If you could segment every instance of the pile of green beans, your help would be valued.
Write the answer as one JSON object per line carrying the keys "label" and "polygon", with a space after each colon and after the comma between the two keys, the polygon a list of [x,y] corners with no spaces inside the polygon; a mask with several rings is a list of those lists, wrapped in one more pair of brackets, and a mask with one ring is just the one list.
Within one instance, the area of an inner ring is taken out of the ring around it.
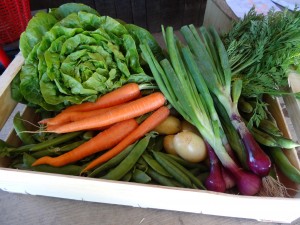
{"label": "pile of green beans", "polygon": [[32,167],[32,163],[38,158],[45,156],[58,156],[75,148],[82,144],[88,140],[93,137],[93,132],[89,131],[85,132],[75,132],[64,134],[53,134],[40,132],[33,133],[27,132],[27,128],[25,124],[18,111],[15,115],[13,119],[13,127],[22,144],[19,146],[14,146],[10,145],[4,141],[0,139],[0,157],[8,157],[11,161],[10,167],[12,168],[35,171],[53,173],[71,175],[76,175],[78,176],[85,165],[83,161],[72,165],[68,165],[63,167],[55,167],[47,165],[43,165]]}
{"label": "pile of green beans", "polygon": [[199,189],[206,189],[202,182],[204,176],[208,173],[209,169],[207,165],[199,163],[191,163],[175,155],[168,154],[163,151],[162,136],[152,132],[148,134],[128,147],[116,156],[89,172],[82,173],[83,168],[92,160],[104,153],[98,153],[93,155],[73,164],[60,167],[55,167],[48,165],[31,166],[34,161],[41,157],[48,156],[55,157],[72,150],[85,142],[94,136],[95,132],[88,131],[84,132],[74,132],[65,134],[39,133],[33,133],[26,132],[26,127],[19,113],[18,112],[14,118],[14,128],[18,136],[22,143],[21,147],[14,147],[1,140],[0,143],[0,156],[8,156],[12,161],[10,167],[18,169],[61,174],[79,176],[85,176],[98,179],[116,180],[140,183]]}
{"label": "pile of green beans", "polygon": [[100,166],[90,173],[87,177],[96,177],[104,179],[114,180],[131,181],[139,183],[159,184],[165,186],[182,187],[198,189],[205,189],[201,179],[197,178],[203,173],[207,173],[209,169],[206,165],[199,163],[190,163],[176,156],[165,153],[161,151],[156,151],[150,148],[149,144],[150,136],[149,134],[131,146],[130,146],[118,155]]}

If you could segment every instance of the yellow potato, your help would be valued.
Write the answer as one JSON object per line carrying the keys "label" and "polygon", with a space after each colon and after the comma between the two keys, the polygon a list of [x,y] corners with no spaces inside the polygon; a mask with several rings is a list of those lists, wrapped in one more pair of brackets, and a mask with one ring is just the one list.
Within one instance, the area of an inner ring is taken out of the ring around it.
{"label": "yellow potato", "polygon": [[183,131],[173,136],[174,137],[173,142],[174,148],[178,155],[182,157],[184,159],[190,162],[194,163],[204,161],[207,157],[208,154],[207,151],[204,140],[203,141],[202,137],[190,131]]}
{"label": "yellow potato", "polygon": [[199,135],[199,132],[197,128],[192,124],[185,120],[184,119],[181,123],[181,131],[190,131],[198,135]]}
{"label": "yellow potato", "polygon": [[171,115],[169,116],[168,116],[166,120],[165,120],[156,127],[155,127],[154,131],[159,132],[157,133],[167,135],[174,134],[178,133],[181,129],[181,121],[176,117]]}
{"label": "yellow potato", "polygon": [[163,146],[166,152],[170,154],[177,155],[178,155],[174,147],[173,141],[174,139],[174,135],[166,135],[163,140]]}

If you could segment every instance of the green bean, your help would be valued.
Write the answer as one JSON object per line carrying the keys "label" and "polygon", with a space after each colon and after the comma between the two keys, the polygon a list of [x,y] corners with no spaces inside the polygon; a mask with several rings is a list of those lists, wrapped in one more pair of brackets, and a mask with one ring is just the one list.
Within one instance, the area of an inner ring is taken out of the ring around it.
{"label": "green bean", "polygon": [[20,112],[17,112],[14,117],[13,120],[13,124],[14,130],[15,130],[17,135],[24,144],[34,144],[36,143],[34,139],[31,134],[28,133],[26,128],[23,122],[23,120],[20,115]]}
{"label": "green bean", "polygon": [[28,145],[23,145],[19,147],[15,148],[13,148],[9,151],[12,153],[22,153],[28,151],[37,144],[30,144]]}
{"label": "green bean", "polygon": [[0,149],[5,148],[13,148],[13,146],[7,143],[7,142],[2,140],[1,138],[0,141]]}
{"label": "green bean", "polygon": [[93,131],[87,131],[83,133],[82,137],[84,140],[88,140],[94,137],[94,133],[96,132]]}
{"label": "green bean", "polygon": [[277,126],[278,125],[273,122],[273,121],[266,119],[262,119],[264,120],[261,120],[258,127],[263,131],[264,131],[269,134],[275,136],[282,136],[282,133]]}
{"label": "green bean", "polygon": [[157,152],[153,151],[154,158],[160,163],[163,168],[173,176],[175,180],[182,184],[186,187],[192,188],[193,186],[191,181],[189,177],[185,174],[173,164],[162,155],[165,153]]}
{"label": "green bean", "polygon": [[151,137],[151,135],[148,135],[143,138],[144,139],[139,140],[137,144],[135,145],[133,149],[123,161],[113,169],[107,173],[107,174],[100,178],[112,180],[117,180],[121,179],[124,175],[132,169],[138,160],[144,152],[146,149],[148,144]]}
{"label": "green bean", "polygon": [[286,138],[282,136],[278,137],[280,136],[275,136],[273,137],[278,145],[278,147],[284,148],[287,149],[291,149],[297,147],[299,147],[300,145],[300,144],[292,140],[293,139]]}
{"label": "green bean", "polygon": [[166,154],[168,157],[174,160],[183,166],[187,168],[198,168],[202,171],[205,171],[209,170],[209,167],[202,163],[192,163],[187,161],[182,158],[181,158],[178,156],[171,154]]}
{"label": "green bean", "polygon": [[11,149],[16,149],[10,145],[6,142],[0,139],[0,157],[10,156]]}
{"label": "green bean", "polygon": [[270,148],[268,151],[274,161],[276,165],[283,174],[292,181],[296,183],[300,184],[300,170],[296,168],[296,167],[292,165],[282,150],[283,149],[277,148]]}
{"label": "green bean", "polygon": [[2,143],[6,143],[4,141],[0,140],[0,157],[15,157],[19,155],[17,154],[28,151],[30,145],[31,147],[35,145],[35,144],[26,145],[16,148],[17,147],[8,146],[8,145],[6,146]]}
{"label": "green bean", "polygon": [[240,97],[238,104],[238,106],[239,110],[240,110],[245,113],[252,113],[253,111],[253,106],[242,97]]}
{"label": "green bean", "polygon": [[34,133],[33,135],[34,139],[38,142],[42,142],[53,139],[59,136],[60,135],[62,134],[50,133],[49,133],[41,131],[42,132]]}
{"label": "green bean", "polygon": [[60,135],[52,139],[47,140],[43,142],[36,144],[34,144],[24,145],[17,148],[11,149],[11,153],[21,153],[29,151],[38,151],[43,150],[47,148],[55,146],[71,140],[74,138],[79,136],[82,132],[71,132],[73,133],[69,133],[61,135]]}
{"label": "green bean", "polygon": [[138,183],[149,183],[151,181],[151,177],[148,176],[144,171],[137,169],[135,169],[132,175],[132,180]]}
{"label": "green bean", "polygon": [[136,168],[141,169],[139,170],[146,171],[148,169],[148,165],[145,160],[141,157],[140,157],[136,164]]}
{"label": "green bean", "polygon": [[143,154],[142,157],[152,169],[164,176],[168,177],[172,177],[156,160],[152,158],[152,156],[148,154]]}
{"label": "green bean", "polygon": [[132,179],[133,175],[134,174],[130,171],[124,175],[121,180],[123,181],[127,181],[128,182]]}
{"label": "green bean", "polygon": [[177,162],[171,158],[169,158],[167,154],[161,154],[162,158],[163,157],[175,166],[190,179],[193,183],[194,184],[195,184],[197,188],[206,189],[202,182],[188,170]]}
{"label": "green bean", "polygon": [[180,184],[179,184],[170,178],[164,176],[158,173],[149,167],[146,173],[155,181],[159,184],[161,185],[173,187],[184,187]]}
{"label": "green bean", "polygon": [[23,164],[23,156],[19,156],[15,158],[9,163],[8,167],[9,166],[10,168],[14,168],[17,166],[15,165],[22,164]]}
{"label": "green bean", "polygon": [[126,156],[130,153],[136,144],[136,142],[128,147],[116,156],[111,159],[98,167],[89,174],[88,177],[95,177],[102,172],[111,168],[117,165],[123,160],[124,160]]}
{"label": "green bean", "polygon": [[83,168],[83,167],[75,165],[68,165],[61,167],[55,167],[48,165],[42,165],[31,167],[32,163],[36,160],[35,158],[26,153],[23,153],[23,162],[26,168],[30,169],[30,170],[42,172],[53,173],[69,175],[80,175],[80,173]]}
{"label": "green bean", "polygon": [[33,147],[30,148],[30,151],[37,151],[53,146],[60,144],[73,139],[74,138],[79,136],[83,132],[71,132],[73,133],[69,133],[61,135],[60,135],[53,139],[45,141],[42,143],[37,144]]}
{"label": "green bean", "polygon": [[35,152],[30,155],[34,157],[35,158],[40,158],[46,156],[50,156],[61,155],[63,153],[70,151],[79,146],[85,142],[86,142],[85,140],[81,140],[79,141],[73,142],[69,144],[59,147],[59,146]]}
{"label": "green bean", "polygon": [[279,147],[275,139],[270,135],[257,129],[253,127],[251,129],[251,134],[252,132],[253,136],[257,142],[263,145],[270,147]]}
{"label": "green bean", "polygon": [[18,164],[10,165],[10,168],[19,169],[24,170],[28,170],[28,166],[24,165],[24,163],[16,163]]}

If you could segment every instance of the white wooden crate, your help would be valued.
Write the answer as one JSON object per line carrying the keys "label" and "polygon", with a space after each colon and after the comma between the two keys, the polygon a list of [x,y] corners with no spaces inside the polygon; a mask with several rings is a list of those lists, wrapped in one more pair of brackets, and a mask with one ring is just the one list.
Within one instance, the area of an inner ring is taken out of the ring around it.
{"label": "white wooden crate", "polygon": [[[0,159],[0,189],[8,192],[48,196],[86,201],[125,205],[136,207],[164,209],[169,210],[233,217],[253,219],[260,221],[270,221],[284,223],[290,223],[300,217],[300,195],[298,194],[290,198],[247,196],[217,193],[213,192],[183,188],[175,188],[152,185],[139,184],[126,182],[110,181],[101,179],[71,176],[18,170],[7,168],[7,159]],[[24,61],[22,55],[18,54],[11,64],[0,78],[0,129],[2,129],[16,106],[17,103],[11,99],[10,92],[10,84],[14,77],[20,69]],[[280,105],[277,99],[270,101],[273,116],[277,121],[280,128],[286,136],[290,137],[290,132],[286,122]],[[285,99],[286,106],[289,112],[292,112],[292,121],[295,129],[300,135],[300,114],[299,101],[293,98]],[[6,125],[5,130],[8,142],[16,142],[17,138],[12,128]],[[294,165],[299,167],[299,161],[296,150],[292,150],[287,152],[289,158],[293,161]],[[300,87],[300,79],[296,76],[291,76],[292,82],[291,90],[295,90]],[[30,120],[32,113],[30,109],[21,107],[23,118]],[[287,187],[299,190],[299,186],[282,178],[282,180]]]}

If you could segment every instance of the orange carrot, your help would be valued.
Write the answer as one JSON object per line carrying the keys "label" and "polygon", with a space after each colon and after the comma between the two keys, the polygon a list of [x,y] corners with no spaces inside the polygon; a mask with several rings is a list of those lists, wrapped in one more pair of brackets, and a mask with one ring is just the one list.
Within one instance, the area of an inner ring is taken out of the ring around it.
{"label": "orange carrot", "polygon": [[78,105],[74,105],[69,107],[64,110],[64,112],[77,111],[88,111],[97,109],[101,108],[105,108],[109,107],[130,101],[131,100],[135,99],[140,96],[140,87],[138,84],[134,83],[129,83],[124,85],[119,88],[99,97],[95,102],[86,102]]}
{"label": "orange carrot", "polygon": [[53,118],[49,118],[45,120],[40,121],[40,123],[44,123],[48,125],[46,126],[61,125],[71,122],[83,119],[90,117],[99,115],[115,108],[119,107],[125,103],[122,104],[106,108],[102,108],[94,110],[81,112],[73,111],[63,111],[54,117]]}
{"label": "orange carrot", "polygon": [[76,131],[85,130],[104,127],[121,121],[133,118],[140,116],[157,109],[165,104],[165,99],[164,95],[160,92],[156,92],[151,94],[130,102],[123,105],[107,112],[99,115],[80,120],[69,123],[61,126],[55,129],[46,129],[50,132],[61,133],[66,133]]}
{"label": "orange carrot", "polygon": [[[45,127],[46,132],[52,132],[52,130],[55,130],[60,128],[61,126],[69,124],[67,123],[62,123],[64,124],[52,125],[47,125],[47,127]],[[110,125],[99,127],[92,128],[85,130],[81,130],[84,131],[102,131],[107,129],[113,125],[115,124],[110,124]],[[41,132],[43,132],[42,130]]]}
{"label": "orange carrot", "polygon": [[113,148],[109,150],[94,160],[85,167],[82,172],[85,172],[92,169],[97,166],[107,161],[115,156],[125,149],[127,147],[142,137],[147,133],[151,131],[158,125],[167,118],[170,112],[169,108],[165,106],[162,106],[154,112],[146,119],[134,130]]}
{"label": "orange carrot", "polygon": [[57,167],[66,165],[80,160],[95,153],[114,147],[117,144],[123,139],[130,133],[138,127],[138,123],[133,119],[128,119],[130,120],[123,121],[116,124],[105,130],[94,137],[71,151],[54,158],[47,156],[38,159],[31,165],[34,166],[45,164],[51,165]]}

